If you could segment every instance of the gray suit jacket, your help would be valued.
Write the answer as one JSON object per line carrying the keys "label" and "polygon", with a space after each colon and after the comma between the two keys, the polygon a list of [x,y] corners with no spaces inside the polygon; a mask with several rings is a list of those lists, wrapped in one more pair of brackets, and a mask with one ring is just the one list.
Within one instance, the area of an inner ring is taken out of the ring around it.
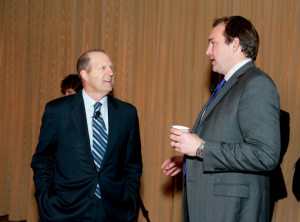
{"label": "gray suit jacket", "polygon": [[228,81],[220,91],[202,118],[202,114],[206,106],[201,111],[192,131],[206,141],[203,161],[195,157],[186,156],[187,162],[186,184],[184,188],[184,221],[195,221],[216,222],[220,221],[229,222],[241,221],[246,222],[269,221],[270,196],[269,192],[270,182],[268,172],[274,169],[278,163],[280,154],[280,106],[279,97],[276,87],[270,77],[255,66],[253,62],[249,62],[239,69]]}

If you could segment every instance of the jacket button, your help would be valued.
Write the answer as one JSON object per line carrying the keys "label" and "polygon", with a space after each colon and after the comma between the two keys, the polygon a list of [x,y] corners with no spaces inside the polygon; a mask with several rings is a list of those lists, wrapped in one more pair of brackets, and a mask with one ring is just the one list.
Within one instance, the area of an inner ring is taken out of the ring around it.
{"label": "jacket button", "polygon": [[100,177],[100,173],[98,173],[98,177]]}
{"label": "jacket button", "polygon": [[88,195],[88,199],[92,199],[92,195]]}

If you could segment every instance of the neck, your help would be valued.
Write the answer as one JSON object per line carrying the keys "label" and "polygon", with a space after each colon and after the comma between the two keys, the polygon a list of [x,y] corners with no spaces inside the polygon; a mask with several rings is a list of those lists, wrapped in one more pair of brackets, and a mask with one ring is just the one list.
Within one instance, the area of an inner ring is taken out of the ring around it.
{"label": "neck", "polygon": [[89,90],[85,88],[84,89],[85,91],[88,95],[89,96],[95,101],[97,102],[104,98],[106,95],[107,97],[107,92],[106,94],[98,92],[92,92]]}

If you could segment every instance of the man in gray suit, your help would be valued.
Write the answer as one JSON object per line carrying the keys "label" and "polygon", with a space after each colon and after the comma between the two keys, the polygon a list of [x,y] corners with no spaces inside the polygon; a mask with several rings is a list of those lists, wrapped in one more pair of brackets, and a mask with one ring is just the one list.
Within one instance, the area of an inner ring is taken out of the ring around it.
{"label": "man in gray suit", "polygon": [[259,37],[251,22],[240,16],[232,16],[215,20],[212,31],[208,40],[209,45],[206,54],[210,57],[213,71],[224,75],[224,82],[215,89],[212,97],[206,104],[201,111],[192,130],[192,134],[175,129],[170,130],[171,146],[178,152],[184,154],[184,157],[180,156],[170,158],[163,163],[162,168],[165,174],[174,176],[180,171],[184,170],[183,210],[184,221],[226,222],[239,221],[246,222],[269,221],[270,196],[269,192],[270,182],[268,172],[274,169],[278,164],[280,152],[280,106],[279,97],[276,87],[270,77],[254,65],[258,51]]}

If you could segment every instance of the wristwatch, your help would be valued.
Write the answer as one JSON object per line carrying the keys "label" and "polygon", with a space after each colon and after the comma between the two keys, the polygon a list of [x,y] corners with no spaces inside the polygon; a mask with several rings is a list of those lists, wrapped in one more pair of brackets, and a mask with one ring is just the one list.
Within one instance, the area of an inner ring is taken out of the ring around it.
{"label": "wristwatch", "polygon": [[203,140],[200,145],[196,152],[196,156],[200,159],[202,160],[203,158],[203,153],[205,142],[204,140]]}

